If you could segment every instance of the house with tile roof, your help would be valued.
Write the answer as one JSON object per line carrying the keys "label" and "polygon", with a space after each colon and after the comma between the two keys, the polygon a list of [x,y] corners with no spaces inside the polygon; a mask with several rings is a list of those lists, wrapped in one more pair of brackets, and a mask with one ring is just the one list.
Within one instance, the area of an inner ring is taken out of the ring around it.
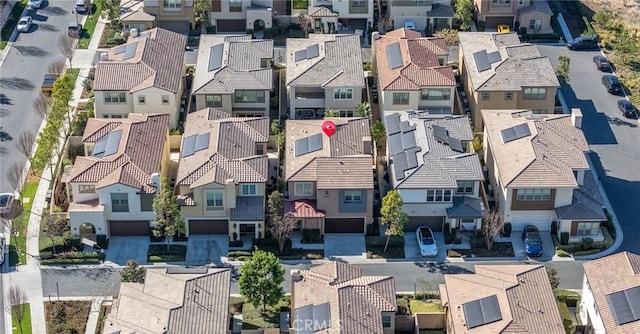
{"label": "house with tile roof", "polygon": [[534,114],[553,114],[555,109],[555,98],[559,83],[554,69],[548,57],[541,55],[536,45],[520,43],[517,33],[477,32],[459,32],[459,70],[464,91],[461,95],[463,103],[469,105],[467,112],[471,115],[474,125],[474,131],[482,131],[482,109],[531,109]]}
{"label": "house with tile roof", "polygon": [[269,159],[266,154],[269,131],[269,117],[234,117],[230,113],[212,108],[206,108],[188,115],[181,150],[176,182],[178,198],[189,235],[206,234],[217,234],[228,235],[234,241],[242,234],[249,234],[256,238],[264,237],[265,199],[266,183],[268,179]]}
{"label": "house with tile roof", "polygon": [[147,334],[165,333],[170,334],[197,333],[232,333],[229,329],[229,298],[231,274],[229,269],[187,268],[174,267],[163,269],[147,269],[144,283],[125,282],[121,284],[118,296],[105,320],[103,333],[115,333],[128,334],[132,333]]}
{"label": "house with tile roof", "polygon": [[599,225],[607,220],[595,179],[585,155],[590,151],[589,147],[581,129],[582,115],[579,109],[574,109],[572,114],[552,115],[538,115],[529,110],[483,110],[483,117],[485,121],[484,142],[484,162],[487,167],[490,186],[488,195],[503,215],[505,222],[510,222],[514,231],[523,230],[526,225],[533,225],[542,231],[550,231],[552,222],[557,222],[558,239],[562,232],[570,232],[570,242],[580,242],[585,236],[601,242],[604,238]]}
{"label": "house with tile roof", "polygon": [[[366,225],[373,223],[373,207],[374,197],[373,150],[368,118],[352,118],[348,117],[319,120],[286,120],[286,141],[284,151],[284,178],[286,189],[285,213],[300,220],[301,229],[319,229],[321,234],[328,233],[364,233]],[[332,122],[330,127],[335,128],[335,133],[330,136],[323,133],[323,125],[325,121]]]}
{"label": "house with tile roof", "polygon": [[152,202],[160,183],[161,177],[167,176],[169,171],[169,115],[157,114],[130,114],[128,118],[112,119],[89,118],[82,139],[85,155],[76,158],[70,172],[63,175],[63,181],[70,196],[68,209],[71,232],[75,235],[95,241],[96,235],[117,236],[148,236],[150,228],[156,220],[152,207]]}
{"label": "house with tile roof", "polygon": [[445,28],[451,28],[453,19],[455,14],[455,10],[451,4],[451,0],[394,0],[388,2],[388,15],[392,25],[396,29],[403,28],[409,23],[413,25],[416,31],[423,33],[425,30],[436,31]]}
{"label": "house with tile roof", "polygon": [[273,23],[274,9],[274,0],[268,0],[259,1],[245,0],[230,1],[226,0],[212,0],[208,15],[211,25],[216,27],[217,33],[246,33],[248,30],[261,31],[267,28],[271,28]]}
{"label": "house with tile roof", "polygon": [[192,87],[192,97],[195,101],[195,110],[200,110],[204,108],[215,108],[236,116],[251,117],[269,116],[269,102],[270,94],[273,84],[271,64],[273,56],[273,40],[253,40],[251,35],[201,35],[196,67]]}
{"label": "house with tile roof", "polygon": [[[306,11],[305,15],[310,19],[310,23],[312,27],[312,31],[316,33],[343,33],[346,31],[352,31],[359,29],[364,31],[373,24],[374,4],[374,0],[357,0],[353,1],[331,0],[314,0],[309,2],[309,6]],[[294,8],[292,11],[292,16],[296,16],[299,11]]]}
{"label": "house with tile roof", "polygon": [[290,113],[289,119],[322,119],[326,110],[331,109],[338,112],[340,116],[350,117],[354,116],[355,107],[362,102],[362,98],[364,86],[364,73],[362,69],[362,59],[360,43],[360,37],[356,35],[310,34],[308,38],[287,38],[286,80],[288,101]]}
{"label": "house with tile roof", "polygon": [[440,294],[445,312],[447,333],[452,334],[517,333],[526,334],[561,334],[565,333],[563,322],[549,280],[545,267],[541,265],[475,265],[475,274],[444,274],[444,283],[439,286]]}
{"label": "house with tile roof", "polygon": [[553,12],[546,0],[495,0],[491,1],[481,0],[474,0],[474,4],[476,9],[476,22],[484,22],[487,31],[496,31],[497,25],[506,25],[513,29],[519,26],[521,30],[526,29],[527,34],[545,34],[554,33],[551,24],[551,19]]}
{"label": "house with tile roof", "polygon": [[449,224],[450,228],[473,230],[480,228],[485,206],[480,198],[480,189],[484,176],[478,155],[469,151],[473,136],[467,115],[431,115],[427,113],[398,111],[385,113],[384,120],[387,136],[387,150],[388,174],[390,185],[398,191],[403,200],[403,209],[409,217],[409,221],[405,226],[405,231],[414,231],[420,226],[425,225],[436,231],[442,231],[445,223]]}
{"label": "house with tile roof", "polygon": [[161,28],[155,28],[140,33],[136,36],[130,36],[127,43],[109,49],[108,53],[96,64],[94,85],[95,99],[95,111],[96,117],[105,118],[125,118],[132,113],[148,114],[153,113],[170,114],[169,126],[176,129],[181,109],[181,100],[183,92],[184,68],[184,53],[187,37]]}
{"label": "house with tile roof", "polygon": [[350,333],[391,334],[395,332],[395,313],[397,309],[395,285],[393,276],[363,276],[361,268],[342,262],[334,261],[316,266],[308,270],[299,270],[291,273],[291,306],[290,329],[293,333],[325,333],[329,334]]}
{"label": "house with tile roof", "polygon": [[617,334],[640,333],[640,255],[625,251],[583,263],[584,274],[579,313],[581,323],[586,326],[586,333],[603,334]]}
{"label": "house with tile roof", "polygon": [[118,21],[122,24],[122,28],[124,32],[130,33],[131,29],[137,29],[139,33],[152,28],[156,26],[155,16],[144,11],[144,2],[139,0],[120,0],[120,15]]}
{"label": "house with tile roof", "polygon": [[143,10],[146,14],[154,17],[154,26],[169,30],[181,34],[186,35],[195,27],[194,0],[171,0],[155,1],[143,0]]}
{"label": "house with tile roof", "polygon": [[456,82],[452,67],[446,65],[448,53],[448,48],[443,38],[423,37],[418,32],[402,28],[380,35],[373,33],[373,43],[372,64],[376,69],[378,85],[380,92],[380,107],[383,111],[406,110],[423,110],[435,114],[453,114]]}

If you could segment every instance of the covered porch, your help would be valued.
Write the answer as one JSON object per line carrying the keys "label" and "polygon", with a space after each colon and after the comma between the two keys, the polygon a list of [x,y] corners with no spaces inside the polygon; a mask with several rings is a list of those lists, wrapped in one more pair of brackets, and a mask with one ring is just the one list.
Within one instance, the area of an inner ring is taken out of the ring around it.
{"label": "covered porch", "polygon": [[303,199],[299,199],[295,200],[289,200],[285,201],[285,208],[284,206],[285,215],[289,215],[299,220],[299,227],[301,230],[310,229],[318,229],[321,235],[324,235],[325,217],[325,211],[317,208],[317,203],[315,200]]}
{"label": "covered porch", "polygon": [[480,229],[482,226],[482,219],[484,215],[484,206],[480,198],[469,196],[453,196],[453,206],[447,209],[447,220],[451,229],[457,229],[461,231],[474,231]]}
{"label": "covered porch", "polygon": [[246,11],[246,19],[247,29],[251,29],[256,32],[263,31],[268,28],[272,28],[273,18],[273,12],[272,8],[255,4],[252,4]]}
{"label": "covered porch", "polygon": [[78,203],[74,202],[69,204],[68,214],[70,221],[70,228],[73,235],[77,235],[81,238],[86,238],[95,241],[95,236],[98,234],[107,234],[107,221],[105,215],[105,207],[99,203],[98,199]]}
{"label": "covered porch", "polygon": [[338,25],[338,18],[339,14],[332,11],[329,7],[323,6],[316,7],[308,7],[308,15],[310,19],[310,23],[312,27],[312,31],[315,33],[336,33]]}
{"label": "covered porch", "polygon": [[563,232],[569,232],[569,243],[576,242],[582,242],[583,238],[590,238],[596,241],[603,241],[604,237],[600,229],[601,223],[608,220],[603,208],[603,201],[600,193],[597,187],[597,183],[590,171],[585,171],[583,181],[579,188],[574,190],[571,204],[561,207],[555,209],[558,220],[557,236],[560,241]]}
{"label": "covered porch", "polygon": [[432,10],[427,12],[427,20],[428,28],[432,33],[446,28],[452,28],[453,24],[453,19],[455,15],[455,10],[452,6],[448,5],[438,4],[432,4]]}
{"label": "covered porch", "polygon": [[236,206],[230,210],[229,233],[229,237],[233,239],[234,235],[240,236],[245,235],[250,235],[254,238],[259,239],[264,237],[265,204],[264,196],[236,196]]}

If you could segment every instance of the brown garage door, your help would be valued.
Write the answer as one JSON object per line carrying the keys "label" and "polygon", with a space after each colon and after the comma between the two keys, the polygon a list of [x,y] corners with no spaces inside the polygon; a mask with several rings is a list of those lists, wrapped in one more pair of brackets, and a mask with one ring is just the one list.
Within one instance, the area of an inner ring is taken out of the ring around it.
{"label": "brown garage door", "polygon": [[109,221],[110,236],[148,236],[150,226],[149,221]]}
{"label": "brown garage door", "polygon": [[229,225],[227,220],[190,220],[189,223],[189,231],[188,231],[190,235],[215,234],[228,234],[228,225]]}
{"label": "brown garage door", "polygon": [[418,217],[409,217],[409,220],[404,229],[406,233],[407,232],[415,232],[419,226],[427,226],[431,228],[435,232],[442,232],[443,222],[445,218],[444,216],[420,216]]}
{"label": "brown garage door", "polygon": [[364,233],[364,218],[325,218],[325,233]]}
{"label": "brown garage door", "polygon": [[486,28],[490,28],[493,29],[497,28],[498,25],[503,24],[507,25],[512,29],[513,29],[514,17],[512,16],[488,16],[486,17],[485,18]]}
{"label": "brown garage door", "polygon": [[159,27],[168,30],[178,33],[183,34],[188,34],[190,29],[189,22],[187,21],[160,21],[158,24]]}
{"label": "brown garage door", "polygon": [[217,32],[246,32],[246,20],[242,19],[243,20],[217,20]]}

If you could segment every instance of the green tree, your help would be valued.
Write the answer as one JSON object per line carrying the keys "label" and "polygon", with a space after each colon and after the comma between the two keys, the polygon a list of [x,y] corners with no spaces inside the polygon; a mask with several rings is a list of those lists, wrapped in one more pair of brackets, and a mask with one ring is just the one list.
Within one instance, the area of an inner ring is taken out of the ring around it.
{"label": "green tree", "polygon": [[557,269],[553,267],[547,268],[547,273],[552,289],[557,289],[559,285],[560,279],[559,280]]}
{"label": "green tree", "polygon": [[371,108],[371,104],[367,102],[363,102],[363,103],[358,104],[355,109],[355,113],[357,116],[364,117],[371,117],[371,112],[372,114]]}
{"label": "green tree", "polygon": [[502,231],[505,224],[503,216],[500,212],[495,210],[486,211],[484,215],[482,225],[482,229],[484,240],[488,250],[490,250],[494,243],[494,237],[501,231]]}
{"label": "green tree", "polygon": [[472,0],[457,0],[455,3],[455,18],[461,21],[460,30],[466,30],[470,29],[472,24],[474,12],[474,6]]}
{"label": "green tree", "polygon": [[144,267],[140,267],[138,263],[134,259],[129,259],[124,267],[120,273],[121,277],[121,282],[125,282],[144,283],[146,273],[146,269]]}
{"label": "green tree", "polygon": [[184,220],[180,213],[180,209],[176,197],[170,188],[166,178],[164,176],[161,181],[152,205],[156,218],[156,222],[152,231],[153,235],[157,238],[164,238],[167,243],[167,247],[169,247],[168,241],[168,237],[172,237],[179,233],[183,234],[186,232]]}
{"label": "green tree", "polygon": [[370,129],[370,133],[372,138],[376,143],[378,145],[380,145],[381,140],[386,136],[386,131],[384,125],[381,120],[376,120],[378,121],[374,122]]}
{"label": "green tree", "polygon": [[273,215],[282,217],[284,214],[284,197],[282,193],[277,190],[275,190],[269,195],[268,200],[268,204],[269,212]]}
{"label": "green tree", "polygon": [[324,117],[339,117],[339,112],[333,109],[327,109],[326,111],[325,109]]}
{"label": "green tree", "polygon": [[96,0],[97,5],[101,7],[102,11],[101,13],[101,17],[107,20],[114,21],[119,19],[120,13],[120,0]]}
{"label": "green tree", "polygon": [[385,234],[387,238],[384,250],[386,253],[389,242],[391,236],[402,236],[404,233],[404,227],[408,220],[408,216],[403,210],[403,200],[397,190],[390,190],[385,196],[382,202],[380,223],[386,226]]}
{"label": "green tree", "polygon": [[196,24],[202,27],[206,27],[210,25],[209,16],[209,12],[211,9],[211,1],[207,0],[196,0],[193,5],[194,16]]}
{"label": "green tree", "polygon": [[273,253],[260,250],[256,248],[253,253],[252,257],[246,260],[240,271],[239,285],[241,294],[243,294],[252,305],[257,306],[262,306],[263,311],[266,311],[266,306],[274,306],[284,297],[284,291],[281,285],[284,281],[285,268],[280,264],[279,260]]}
{"label": "green tree", "polygon": [[454,29],[446,28],[445,28],[434,33],[434,37],[439,37],[444,39],[447,45],[451,46],[458,45],[459,41],[458,36],[458,31]]}
{"label": "green tree", "polygon": [[52,250],[53,254],[56,254],[55,239],[57,237],[62,237],[66,231],[70,231],[70,226],[68,221],[64,215],[58,214],[52,214],[46,209],[41,217],[42,232],[42,236],[45,236],[51,239],[52,245]]}
{"label": "green tree", "polygon": [[558,64],[556,72],[557,72],[557,75],[563,78],[565,82],[569,82],[570,58],[567,56],[562,55],[558,55],[557,60],[558,58]]}

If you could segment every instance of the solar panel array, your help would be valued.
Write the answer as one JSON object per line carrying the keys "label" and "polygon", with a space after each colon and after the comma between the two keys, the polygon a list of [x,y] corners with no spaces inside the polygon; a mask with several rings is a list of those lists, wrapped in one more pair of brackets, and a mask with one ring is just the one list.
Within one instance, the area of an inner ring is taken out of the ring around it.
{"label": "solar panel array", "polygon": [[122,134],[122,130],[117,130],[106,135],[101,138],[96,142],[92,155],[96,157],[107,157],[116,153],[118,150]]}
{"label": "solar panel array", "polygon": [[322,134],[317,134],[311,136],[296,140],[294,144],[295,148],[295,157],[297,157],[323,149],[323,141]]}
{"label": "solar panel array", "polygon": [[607,300],[617,325],[621,325],[640,320],[640,286],[631,288],[607,295]]}
{"label": "solar panel array", "polygon": [[386,47],[389,69],[392,70],[397,68],[402,67],[403,63],[400,45],[398,42],[387,45]]}
{"label": "solar panel array", "polygon": [[466,151],[465,150],[463,144],[461,140],[457,138],[451,137],[447,129],[439,125],[433,124],[431,126],[433,131],[434,137],[437,141],[443,144],[447,145],[454,151],[462,153]]}
{"label": "solar panel array", "polygon": [[192,155],[199,151],[203,150],[208,148],[209,144],[210,137],[210,133],[204,133],[205,134],[187,136],[183,139],[182,152],[182,157],[187,157]]}
{"label": "solar panel array", "polygon": [[489,61],[486,50],[482,50],[476,52],[472,54],[476,64],[477,71],[480,72],[491,69],[491,64]]}
{"label": "solar panel array", "polygon": [[295,324],[300,324],[296,328],[296,333],[301,334],[311,334],[331,327],[331,322],[330,303],[324,303],[319,305],[309,305],[301,307],[295,309],[295,318],[293,322]]}
{"label": "solar panel array", "polygon": [[496,62],[498,62],[502,60],[501,56],[499,51],[493,51],[495,52],[488,53],[487,56],[488,61],[492,64]]}
{"label": "solar panel array", "polygon": [[417,154],[422,149],[417,146],[416,133],[416,126],[411,124],[407,121],[400,121],[400,114],[394,113],[385,117],[387,127],[388,137],[387,141],[396,180],[402,180],[405,176],[403,172],[418,167]]}
{"label": "solar panel array", "polygon": [[497,295],[493,295],[481,299],[465,303],[462,306],[467,329],[471,329],[487,324],[502,320],[502,317],[497,297]]}
{"label": "solar panel array", "polygon": [[305,49],[297,51],[294,54],[294,61],[296,62],[307,59],[307,50]]}
{"label": "solar panel array", "polygon": [[524,137],[530,136],[531,134],[528,124],[524,123],[525,124],[521,124],[505,129],[501,130],[501,136],[503,140],[503,143],[507,143]]}
{"label": "solar panel array", "polygon": [[120,54],[124,52],[125,52],[125,50],[127,46],[128,45],[124,45],[116,47],[114,49],[114,54]]}
{"label": "solar panel array", "polygon": [[319,56],[319,44],[315,44],[306,48],[306,59],[312,59]]}
{"label": "solar panel array", "polygon": [[222,65],[223,60],[223,56],[224,44],[220,43],[212,46],[210,48],[208,66],[208,70],[209,72],[215,70],[220,69]]}
{"label": "solar panel array", "polygon": [[135,55],[137,49],[138,43],[139,42],[134,42],[136,43],[132,43],[126,46],[123,57],[123,60],[127,60],[133,58]]}

